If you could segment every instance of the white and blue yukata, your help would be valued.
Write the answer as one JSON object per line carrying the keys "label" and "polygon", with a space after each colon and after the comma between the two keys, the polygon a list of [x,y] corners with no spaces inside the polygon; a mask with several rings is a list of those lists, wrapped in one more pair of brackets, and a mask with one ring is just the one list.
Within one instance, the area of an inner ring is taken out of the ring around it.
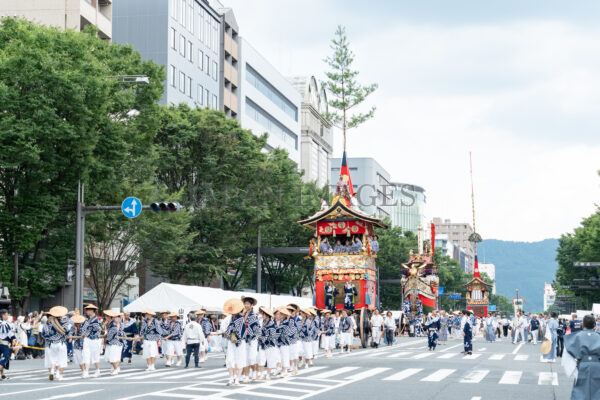
{"label": "white and blue yukata", "polygon": [[315,359],[317,355],[319,350],[320,330],[321,322],[319,315],[312,317],[311,321],[312,343],[312,354]]}
{"label": "white and blue yukata", "polygon": [[299,350],[298,331],[297,322],[295,317],[291,317],[288,319],[289,325],[289,342],[290,360],[297,360],[299,357]]}
{"label": "white and blue yukata", "polygon": [[428,349],[434,351],[437,345],[438,336],[438,332],[440,328],[440,319],[437,315],[436,317],[430,316],[432,317],[428,317],[425,327],[427,331],[428,335]]}
{"label": "white and blue yukata", "polygon": [[257,364],[258,346],[258,338],[260,334],[260,326],[258,317],[252,309],[247,315],[246,313],[245,321],[242,332],[242,337],[246,344],[246,366],[251,366]]}
{"label": "white and blue yukata", "polygon": [[73,361],[76,365],[80,365],[84,364],[83,353],[82,355],[83,349],[83,338],[73,338],[73,336],[82,336],[82,326],[77,327],[76,325],[73,325],[68,333],[68,337],[71,341],[73,348]]}
{"label": "white and blue yukata", "polygon": [[354,310],[354,297],[358,295],[358,292],[355,285],[354,284],[346,283],[344,286],[344,292],[345,296],[344,301],[344,308],[348,310]]}
{"label": "white and blue yukata", "polygon": [[314,338],[313,325],[312,320],[308,317],[301,321],[299,336],[302,347],[303,356],[305,360],[309,360],[313,358],[313,344]]}
{"label": "white and blue yukata", "polygon": [[120,338],[124,336],[123,327],[122,325],[112,321],[107,325],[106,342],[106,348],[104,357],[107,362],[112,363],[120,362],[122,353],[123,344]]}
{"label": "white and blue yukata", "polygon": [[335,307],[334,300],[335,297],[339,292],[335,286],[331,285],[325,285],[324,289],[325,295],[325,308],[330,310],[333,312],[335,311]]}
{"label": "white and blue yukata", "polygon": [[[557,337],[558,325],[558,321],[554,318],[552,318],[548,321],[546,330],[545,337],[546,338],[551,341],[551,348],[550,352],[542,357],[545,362],[553,362],[556,358]],[[598,389],[600,390],[600,386]]]}
{"label": "white and blue yukata", "polygon": [[88,365],[93,363],[95,364],[99,363],[102,350],[102,341],[100,340],[100,336],[102,328],[97,316],[87,319],[82,326],[82,332],[84,336],[82,353],[84,364]]}
{"label": "white and blue yukata", "polygon": [[143,338],[143,358],[146,359],[151,358],[155,358],[159,355],[158,348],[158,342],[163,338],[163,331],[160,322],[153,318],[149,323],[147,318],[142,323],[140,334]]}
{"label": "white and blue yukata", "polygon": [[486,334],[486,341],[490,342],[494,342],[495,340],[495,327],[497,323],[495,317],[488,317],[486,320],[485,324]]}
{"label": "white and blue yukata", "polygon": [[[124,337],[131,338],[138,334],[138,330],[136,322],[134,318],[130,318],[126,321],[122,322]],[[123,347],[122,358],[127,358],[132,359],[133,341],[131,340],[123,340]]]}
{"label": "white and blue yukata", "polygon": [[423,322],[423,318],[419,316],[415,319],[415,335],[420,337],[424,335],[422,327]]}
{"label": "white and blue yukata", "polygon": [[[205,338],[200,345],[200,352],[204,352],[207,353],[209,348],[209,343],[210,335],[213,330],[213,327],[211,322],[209,318],[205,317],[203,317],[200,322],[201,327],[203,331]],[[207,357],[206,353],[203,358],[203,361],[206,361]]]}
{"label": "white and blue yukata", "polygon": [[448,328],[450,320],[448,316],[443,316],[440,318],[440,322],[441,326],[440,325],[439,340],[442,342],[447,342],[448,338]]}
{"label": "white and blue yukata", "polygon": [[323,332],[322,348],[329,354],[331,350],[335,348],[335,323],[333,318],[329,317],[324,319],[322,323],[321,329]]}
{"label": "white and blue yukata", "polygon": [[347,316],[340,319],[340,324],[341,340],[340,345],[343,353],[344,346],[348,346],[349,351],[352,344],[353,334],[353,330],[352,317]]}
{"label": "white and blue yukata", "polygon": [[[8,321],[0,320],[0,366],[4,369],[9,369],[11,351],[10,350],[10,346],[13,340],[17,340],[10,324]],[[2,377],[4,377],[4,372],[2,372]]]}
{"label": "white and blue yukata", "polygon": [[177,320],[171,323],[167,336],[172,336],[165,342],[165,354],[169,356],[175,356],[179,357],[183,356],[184,345],[182,341],[183,330],[183,326],[181,320]]}
{"label": "white and blue yukata", "polygon": [[[259,344],[261,353],[264,352],[264,357],[266,364],[266,368],[273,369],[277,367],[277,363],[280,362],[279,352],[276,345],[277,339],[276,324],[272,317],[268,319],[270,320],[262,325],[260,339]],[[261,358],[261,365],[265,365],[262,362],[262,355]]]}
{"label": "white and blue yukata", "polygon": [[282,368],[286,369],[290,367],[290,337],[292,332],[290,328],[290,322],[289,318],[284,320],[280,321],[276,328],[278,336],[278,342],[277,342],[280,354],[281,364]]}
{"label": "white and blue yukata", "polygon": [[471,319],[467,317],[465,320],[465,324],[463,329],[464,337],[464,352],[467,354],[471,354],[473,349],[472,342],[472,324]]}
{"label": "white and blue yukata", "polygon": [[[226,339],[231,342],[228,344],[226,362],[228,368],[243,368],[247,366],[247,361],[246,342],[244,339],[244,319],[242,314],[233,315],[225,333]],[[232,341],[232,333],[234,336],[236,340]]]}
{"label": "white and blue yukata", "polygon": [[60,333],[51,322],[52,316],[44,326],[42,332],[42,336],[45,340],[47,348],[47,351],[45,355],[48,359],[50,368],[54,365],[55,367],[62,368],[67,367],[68,361],[66,342],[66,334],[69,328],[68,324],[65,323],[60,325],[65,329],[65,334]]}

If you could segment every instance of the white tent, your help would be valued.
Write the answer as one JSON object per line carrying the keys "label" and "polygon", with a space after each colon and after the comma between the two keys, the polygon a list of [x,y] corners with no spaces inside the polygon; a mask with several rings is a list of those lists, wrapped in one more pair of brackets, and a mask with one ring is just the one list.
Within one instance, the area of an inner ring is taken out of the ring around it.
{"label": "white tent", "polygon": [[297,304],[301,307],[307,307],[313,304],[312,298],[299,297],[284,295],[259,294],[251,292],[238,292],[206,287],[184,285],[165,283],[161,283],[131,303],[124,307],[124,312],[141,312],[145,309],[150,309],[154,311],[164,311],[177,312],[181,315],[185,315],[192,310],[205,309],[209,312],[222,312],[224,302],[231,298],[239,298],[242,296],[248,296],[256,298],[259,306],[266,306],[272,308],[293,303]]}

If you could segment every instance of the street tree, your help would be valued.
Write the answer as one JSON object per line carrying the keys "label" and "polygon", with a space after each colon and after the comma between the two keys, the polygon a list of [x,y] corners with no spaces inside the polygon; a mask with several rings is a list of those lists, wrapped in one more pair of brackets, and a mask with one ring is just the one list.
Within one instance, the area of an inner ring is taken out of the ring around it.
{"label": "street tree", "polygon": [[354,53],[350,50],[344,26],[339,25],[331,42],[331,47],[333,54],[324,60],[330,69],[326,74],[327,79],[323,84],[326,90],[333,95],[328,101],[329,105],[333,110],[326,114],[326,118],[335,126],[342,130],[343,136],[343,148],[346,152],[346,137],[347,131],[360,125],[373,117],[376,109],[373,105],[368,111],[351,114],[357,106],[361,105],[371,93],[372,94],[379,86],[375,83],[363,86],[357,82],[358,71],[351,69],[354,61]]}

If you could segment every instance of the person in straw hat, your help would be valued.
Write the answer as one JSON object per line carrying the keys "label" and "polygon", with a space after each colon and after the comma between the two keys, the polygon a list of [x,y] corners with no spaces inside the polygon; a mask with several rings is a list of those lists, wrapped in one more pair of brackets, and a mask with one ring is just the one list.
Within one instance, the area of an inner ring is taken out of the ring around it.
{"label": "person in straw hat", "polygon": [[66,315],[68,311],[66,307],[57,306],[50,309],[48,313],[48,320],[42,331],[42,336],[49,345],[48,350],[45,356],[49,358],[49,380],[62,380],[64,369],[68,363],[66,340],[67,332],[69,328],[68,324],[60,322],[60,318]]}
{"label": "person in straw hat", "polygon": [[289,304],[286,308],[290,314],[289,321],[289,335],[290,363],[290,370],[292,375],[296,375],[298,362],[300,356],[300,352],[299,331],[297,311],[299,307],[294,304]]}
{"label": "person in straw hat", "polygon": [[276,333],[278,337],[277,344],[279,351],[279,356],[280,360],[278,364],[278,369],[275,375],[277,375],[281,378],[287,377],[290,366],[289,338],[290,334],[289,318],[290,314],[286,307],[278,307],[276,310],[274,315],[276,320]]}
{"label": "person in straw hat", "polygon": [[[260,307],[259,311],[263,318],[263,323],[261,328],[261,332],[259,340],[258,365],[259,365],[259,380],[270,380],[272,370],[276,368],[278,359],[276,343],[277,339],[276,334],[276,327],[272,311],[266,307]],[[265,369],[265,363],[266,365],[266,372]]]}
{"label": "person in straw hat", "polygon": [[[183,333],[183,327],[181,321],[177,318],[179,317],[178,313],[174,312],[167,315],[172,319],[168,328],[168,334],[165,338],[166,343],[165,348],[165,352],[167,359],[166,367],[169,367],[173,365],[180,366],[182,363],[183,347],[182,337]],[[175,357],[177,357],[177,362],[175,365]]]}
{"label": "person in straw hat", "polygon": [[106,323],[106,343],[104,359],[112,365],[111,375],[117,375],[120,371],[120,365],[123,346],[121,339],[125,335],[123,331],[123,327],[120,320],[120,314],[115,313],[110,310],[104,312]]}
{"label": "person in straw hat", "polygon": [[10,357],[10,347],[11,345],[15,346],[17,341],[16,337],[14,336],[13,331],[8,320],[8,312],[5,308],[0,311],[0,379],[4,380],[8,379],[5,374],[5,370],[9,369]]}
{"label": "person in straw hat", "polygon": [[225,332],[225,338],[229,341],[226,359],[226,365],[229,371],[229,379],[228,386],[235,385],[239,385],[243,369],[246,365],[246,355],[247,357],[246,342],[243,335],[245,327],[244,314],[243,316],[244,304],[238,297],[225,302],[224,307],[224,311],[231,315],[231,320]]}
{"label": "person in straw hat", "polygon": [[122,360],[128,359],[128,363],[131,363],[132,359],[133,349],[133,339],[138,333],[138,329],[135,318],[131,318],[130,313],[126,312],[123,315],[122,321],[123,329],[125,337],[123,341],[123,345]]}
{"label": "person in straw hat", "polygon": [[198,322],[201,327],[203,332],[204,338],[200,346],[200,362],[205,363],[208,358],[208,346],[209,348],[210,335],[212,331],[212,325],[210,321],[206,316],[206,310],[202,309],[195,312],[198,317]]}
{"label": "person in straw hat", "polygon": [[313,365],[313,360],[317,358],[318,353],[319,349],[320,333],[320,324],[321,320],[317,312],[316,308],[312,307],[307,308],[311,313],[309,316],[311,323],[310,331],[312,335],[312,359],[309,365]]}
{"label": "person in straw hat", "polygon": [[352,317],[348,315],[348,311],[344,309],[341,310],[340,327],[340,333],[341,339],[340,343],[341,353],[344,353],[344,348],[347,347],[348,354],[351,352],[351,348],[353,336],[353,324]]}
{"label": "person in straw hat", "polygon": [[100,376],[99,362],[102,349],[102,342],[100,338],[102,327],[96,314],[97,307],[93,304],[89,304],[84,307],[84,310],[88,317],[82,326],[82,336],[84,336],[82,354],[85,368],[85,372],[81,377],[85,378],[89,377],[89,369],[91,364],[93,363],[96,369],[96,370],[93,376],[95,378]]}
{"label": "person in straw hat", "polygon": [[331,359],[332,355],[332,350],[335,346],[335,326],[333,318],[331,318],[331,311],[327,309],[322,311],[324,318],[321,327],[322,343],[322,347],[325,351],[326,357]]}
{"label": "person in straw hat", "polygon": [[301,319],[298,325],[299,327],[299,332],[300,344],[302,347],[302,359],[299,368],[303,367],[307,368],[312,362],[313,354],[312,341],[313,343],[312,321],[310,317],[311,315],[311,310],[304,308],[300,310]]}
{"label": "person in straw hat", "polygon": [[145,319],[142,323],[140,331],[140,337],[138,337],[138,342],[142,337],[143,343],[143,356],[146,360],[147,366],[146,371],[155,371],[155,361],[158,354],[158,347],[163,335],[163,332],[157,320],[155,318],[155,312],[149,309],[143,311]]}
{"label": "person in straw hat", "polygon": [[242,299],[244,307],[244,321],[242,335],[243,338],[246,343],[246,366],[243,371],[241,381],[243,383],[248,383],[252,380],[257,379],[258,365],[257,366],[258,344],[258,337],[260,334],[260,326],[258,316],[254,312],[253,307],[257,304],[257,300],[255,298],[247,296],[242,296]]}
{"label": "person in straw hat", "polygon": [[85,366],[82,353],[83,347],[82,325],[85,321],[85,317],[77,314],[70,318],[73,324],[68,334],[68,340],[72,343],[73,347],[73,362],[81,368],[82,374],[85,372]]}

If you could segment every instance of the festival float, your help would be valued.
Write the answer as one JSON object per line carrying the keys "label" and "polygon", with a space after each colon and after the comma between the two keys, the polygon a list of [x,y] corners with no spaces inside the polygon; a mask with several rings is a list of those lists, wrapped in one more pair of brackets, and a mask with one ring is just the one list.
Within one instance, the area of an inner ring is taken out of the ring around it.
{"label": "festival float", "polygon": [[[323,205],[321,211],[298,223],[315,231],[310,246],[310,254],[314,258],[315,304],[318,309],[328,308],[334,310],[348,309],[358,311],[353,314],[356,319],[363,347],[367,346],[370,329],[369,323],[371,310],[377,307],[379,299],[377,297],[378,275],[376,264],[377,255],[372,253],[370,239],[374,234],[373,227],[387,228],[386,224],[380,219],[363,214],[357,206],[352,204],[353,190],[345,153],[344,153],[338,186],[331,206]],[[353,242],[356,237],[361,241],[361,247],[350,252],[320,252],[321,242],[326,239],[333,244],[338,240],[343,243],[347,240]]]}

